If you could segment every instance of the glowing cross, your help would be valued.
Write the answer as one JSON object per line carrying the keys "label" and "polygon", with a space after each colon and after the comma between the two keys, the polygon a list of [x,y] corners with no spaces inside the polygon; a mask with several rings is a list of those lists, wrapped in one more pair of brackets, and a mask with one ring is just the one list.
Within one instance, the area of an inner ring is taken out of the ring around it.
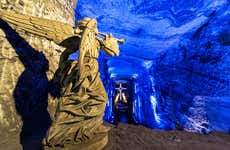
{"label": "glowing cross", "polygon": [[119,100],[122,100],[122,94],[123,90],[126,90],[127,88],[122,87],[122,83],[119,83],[119,87],[115,89],[119,91]]}

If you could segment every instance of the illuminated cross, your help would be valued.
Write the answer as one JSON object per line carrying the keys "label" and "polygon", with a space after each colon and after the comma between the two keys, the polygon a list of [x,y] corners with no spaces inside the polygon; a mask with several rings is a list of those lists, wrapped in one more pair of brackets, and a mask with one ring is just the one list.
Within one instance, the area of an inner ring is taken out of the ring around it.
{"label": "illuminated cross", "polygon": [[115,89],[118,90],[119,94],[119,99],[121,102],[122,98],[122,94],[123,90],[126,90],[127,88],[122,87],[122,83],[119,83],[119,87]]}

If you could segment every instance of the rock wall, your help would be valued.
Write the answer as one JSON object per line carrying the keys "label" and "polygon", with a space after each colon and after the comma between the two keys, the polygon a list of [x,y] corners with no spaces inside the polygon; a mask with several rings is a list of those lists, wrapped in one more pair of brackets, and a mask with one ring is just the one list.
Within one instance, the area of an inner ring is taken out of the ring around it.
{"label": "rock wall", "polygon": [[[21,128],[22,124],[21,120],[25,120],[27,118],[39,116],[38,112],[45,112],[47,105],[47,98],[52,99],[48,91],[49,81],[52,77],[55,70],[56,70],[60,54],[64,49],[53,42],[46,39],[22,31],[17,34],[13,28],[2,22],[0,22],[0,94],[0,133],[1,137],[6,131],[17,131]],[[55,20],[73,25],[75,22],[75,10],[76,0],[4,0],[0,0],[0,9],[4,9],[9,11]]]}
{"label": "rock wall", "polygon": [[[112,77],[121,78],[129,78],[135,75],[141,78],[135,81],[139,91],[134,101],[139,98],[143,105],[139,105],[138,108],[144,108],[147,113],[140,114],[141,118],[152,116],[153,119],[149,119],[144,125],[155,128],[160,124],[155,124],[153,120],[160,120],[167,123],[169,119],[175,128],[204,133],[209,133],[212,129],[217,130],[227,131],[230,126],[226,118],[230,118],[229,112],[230,112],[228,100],[230,96],[230,60],[229,44],[230,39],[229,26],[229,17],[230,7],[229,0],[182,0],[178,1],[174,0],[102,0],[98,1],[88,0],[78,2],[77,16],[81,18],[88,16],[96,18],[99,23],[99,30],[107,33],[112,32],[117,37],[125,38],[125,43],[121,48],[120,55],[123,57],[107,58],[110,65],[105,68],[108,80]],[[141,62],[148,62],[152,62],[150,66],[146,63],[140,68]],[[213,111],[220,108],[225,111],[225,115],[220,111]],[[145,72],[140,71],[143,67],[147,69]],[[212,120],[217,116],[218,122]],[[218,104],[220,100],[222,105],[216,104],[215,106],[214,101]],[[199,105],[196,104],[201,101],[200,100],[204,102]],[[155,86],[156,91],[150,89]],[[154,107],[149,107],[150,102]],[[154,83],[149,81],[153,78]],[[149,112],[156,112],[154,115]],[[210,101],[214,105],[209,105]],[[142,61],[135,63],[141,59]],[[153,95],[156,95],[155,100]],[[107,88],[108,91],[112,89]],[[218,112],[218,114],[212,115]]]}
{"label": "rock wall", "polygon": [[228,120],[230,119],[229,111],[230,83],[230,73],[229,62],[230,58],[229,51],[230,38],[229,27],[229,2],[221,4],[217,8],[214,4],[213,9],[208,11],[202,10],[204,12],[209,13],[205,16],[209,19],[195,31],[184,35],[177,46],[172,47],[165,52],[161,54],[157,60],[156,71],[155,73],[158,84],[161,88],[160,92],[164,96],[165,100],[162,104],[170,115],[170,118],[182,126],[185,130],[202,133],[208,133],[213,130],[227,131],[230,128]]}

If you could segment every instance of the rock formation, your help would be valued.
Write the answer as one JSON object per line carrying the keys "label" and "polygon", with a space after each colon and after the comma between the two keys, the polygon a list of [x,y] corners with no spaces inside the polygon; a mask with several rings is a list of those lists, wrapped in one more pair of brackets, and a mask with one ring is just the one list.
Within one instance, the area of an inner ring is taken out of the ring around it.
{"label": "rock formation", "polygon": [[[97,19],[100,25],[99,29],[104,32],[116,31],[116,36],[120,36],[125,38],[127,42],[121,49],[121,57],[109,59],[105,57],[103,61],[107,62],[107,66],[104,69],[104,78],[110,98],[107,107],[106,115],[106,120],[110,120],[111,116],[112,94],[114,90],[113,86],[110,86],[111,80],[123,79],[132,80],[134,86],[132,99],[135,105],[134,115],[138,123],[153,128],[167,129],[167,127],[178,128],[195,132],[206,133],[211,130],[217,130],[228,131],[230,117],[229,113],[230,81],[229,61],[230,57],[229,48],[230,39],[229,24],[229,17],[230,5],[228,0],[182,0],[178,1],[174,0],[103,0],[97,1],[86,0],[79,1],[77,9],[79,17],[89,16]],[[215,121],[216,115],[221,120]],[[201,101],[203,101],[200,105],[195,105]],[[222,111],[215,112],[218,108]]]}
{"label": "rock formation", "polygon": [[[40,111],[44,111],[42,107],[48,102],[43,102],[48,97],[52,100],[52,96],[48,96],[47,89],[49,85],[48,81],[52,78],[53,74],[57,67],[60,54],[64,49],[53,42],[41,37],[20,31],[15,32],[13,26],[11,27],[1,21],[0,38],[0,132],[1,136],[5,135],[9,132],[14,131],[19,131],[22,125],[22,120],[31,117]],[[75,12],[76,0],[67,0],[69,1],[58,0],[0,0],[0,9],[6,10],[19,13],[55,20],[73,25],[75,24]],[[23,110],[17,109],[17,108],[22,106]]]}

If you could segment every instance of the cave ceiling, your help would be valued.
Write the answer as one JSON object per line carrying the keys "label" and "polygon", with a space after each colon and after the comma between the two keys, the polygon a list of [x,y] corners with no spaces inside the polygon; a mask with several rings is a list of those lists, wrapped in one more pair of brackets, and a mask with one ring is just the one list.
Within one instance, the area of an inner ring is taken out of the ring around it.
{"label": "cave ceiling", "polygon": [[[97,19],[100,31],[107,33],[112,33],[117,37],[125,39],[125,44],[120,47],[120,57],[110,58],[108,64],[111,73],[119,74],[119,69],[121,74],[129,76],[139,72],[138,70],[151,68],[150,64],[154,64],[154,60],[170,49],[178,47],[183,39],[186,37],[192,36],[197,30],[209,21],[209,16],[219,8],[228,2],[225,0],[179,0],[181,1],[173,0],[79,0],[76,11],[76,20],[79,20],[85,17],[91,17]],[[126,63],[122,67],[117,64],[123,63],[126,59]],[[135,67],[132,67],[134,63]]]}

